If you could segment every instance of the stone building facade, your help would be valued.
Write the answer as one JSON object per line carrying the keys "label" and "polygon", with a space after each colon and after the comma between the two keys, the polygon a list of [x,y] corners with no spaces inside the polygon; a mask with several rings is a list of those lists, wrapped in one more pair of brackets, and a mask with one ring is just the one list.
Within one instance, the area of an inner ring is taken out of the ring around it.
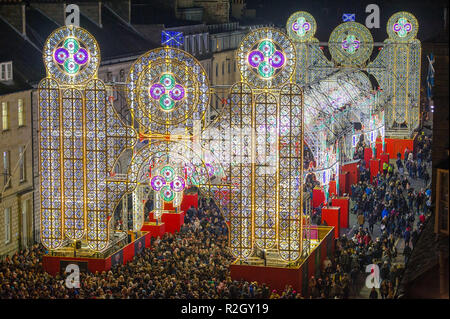
{"label": "stone building facade", "polygon": [[32,89],[8,94],[0,95],[1,114],[2,116],[0,136],[1,173],[0,192],[0,256],[10,255],[19,249],[27,247],[35,241],[37,233],[33,233],[34,224],[33,193],[33,146],[31,141],[32,123]]}

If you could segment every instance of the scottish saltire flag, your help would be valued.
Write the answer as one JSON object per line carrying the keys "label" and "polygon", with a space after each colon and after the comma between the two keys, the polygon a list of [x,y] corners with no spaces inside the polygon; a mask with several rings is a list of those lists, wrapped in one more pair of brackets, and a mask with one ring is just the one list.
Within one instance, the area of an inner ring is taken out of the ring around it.
{"label": "scottish saltire flag", "polygon": [[428,71],[426,81],[427,98],[430,99],[431,99],[433,95],[432,93],[432,89],[434,85],[434,75],[435,71],[433,65],[435,61],[433,53],[430,53],[429,57],[428,55],[427,58],[429,63],[428,67]]}
{"label": "scottish saltire flag", "polygon": [[355,14],[353,13],[344,13],[342,16],[343,23],[344,22],[355,21]]}
{"label": "scottish saltire flag", "polygon": [[163,46],[167,46],[178,47],[184,44],[184,39],[183,34],[182,32],[172,31],[162,31],[161,36],[161,43]]}

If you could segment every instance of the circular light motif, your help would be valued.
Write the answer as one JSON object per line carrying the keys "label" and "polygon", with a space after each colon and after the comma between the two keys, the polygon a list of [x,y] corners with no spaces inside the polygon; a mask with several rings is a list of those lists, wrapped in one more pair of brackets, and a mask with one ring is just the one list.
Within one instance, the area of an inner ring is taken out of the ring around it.
{"label": "circular light motif", "polygon": [[164,85],[166,89],[170,89],[169,90],[173,88],[175,84],[175,80],[173,76],[170,74],[164,74],[160,79],[160,83]]}
{"label": "circular light motif", "polygon": [[262,52],[258,51],[253,51],[249,54],[248,59],[249,64],[253,67],[257,67],[263,60],[264,62],[264,56]]}
{"label": "circular light motif", "polygon": [[73,56],[75,61],[79,64],[85,64],[88,60],[88,54],[86,50],[82,48],[80,48]]}
{"label": "circular light motif", "polygon": [[160,103],[161,108],[165,110],[171,110],[174,106],[175,103],[174,100],[172,100],[168,94],[164,94],[160,99],[159,103]]}
{"label": "circular light motif", "polygon": [[172,190],[176,192],[180,192],[184,190],[185,186],[185,182],[183,178],[179,176],[177,176],[170,184]]}
{"label": "circular light motif", "polygon": [[166,182],[164,178],[160,176],[154,176],[151,180],[151,185],[154,191],[160,191],[163,186],[166,185]]}
{"label": "circular light motif", "polygon": [[283,66],[285,59],[283,53],[277,50],[271,58],[269,58],[269,62],[271,66],[275,68],[279,68]]}
{"label": "circular light motif", "polygon": [[56,50],[54,54],[54,57],[57,63],[62,64],[63,64],[68,57],[69,57],[69,53],[67,49],[61,47]]}
{"label": "circular light motif", "polygon": [[411,32],[412,28],[411,22],[410,24],[407,19],[402,17],[398,19],[397,24],[396,22],[393,26],[394,33],[395,31],[398,35],[398,36],[403,38],[403,37],[407,36],[408,33]]}
{"label": "circular light motif", "polygon": [[78,51],[79,47],[79,44],[77,40],[73,38],[69,38],[64,41],[64,46],[69,52],[69,53],[73,54]]}
{"label": "circular light motif", "polygon": [[64,68],[67,73],[72,74],[77,73],[79,69],[79,65],[77,64],[73,58],[68,58],[64,63]]}
{"label": "circular light motif", "polygon": [[178,101],[182,99],[184,99],[183,98],[185,94],[184,88],[181,85],[177,84],[176,84],[174,88],[169,92],[170,97],[174,100]]}
{"label": "circular light motif", "polygon": [[166,186],[165,186],[161,189],[160,194],[164,201],[169,202],[173,201],[175,194],[170,188],[167,184]]}
{"label": "circular light motif", "polygon": [[160,173],[165,179],[168,182],[172,181],[174,177],[174,169],[170,166],[166,166],[161,169]]}
{"label": "circular light motif", "polygon": [[354,35],[350,34],[344,39],[342,44],[342,48],[351,54],[352,54],[358,50],[360,46],[360,42]]}
{"label": "circular light motif", "polygon": [[309,22],[308,23],[304,17],[299,17],[292,25],[292,30],[298,34],[300,36],[304,36],[307,32],[311,30],[311,25]]}
{"label": "circular light motif", "polygon": [[275,70],[274,69],[270,64],[266,62],[262,62],[259,67],[258,69],[259,73],[262,77],[267,78],[271,77],[274,73]]}
{"label": "circular light motif", "polygon": [[158,99],[165,93],[165,89],[164,86],[158,83],[156,83],[152,85],[150,89],[150,94],[153,99]]}
{"label": "circular light motif", "polygon": [[266,40],[264,40],[259,44],[258,49],[267,57],[271,56],[274,52],[275,51],[275,47],[272,41]]}

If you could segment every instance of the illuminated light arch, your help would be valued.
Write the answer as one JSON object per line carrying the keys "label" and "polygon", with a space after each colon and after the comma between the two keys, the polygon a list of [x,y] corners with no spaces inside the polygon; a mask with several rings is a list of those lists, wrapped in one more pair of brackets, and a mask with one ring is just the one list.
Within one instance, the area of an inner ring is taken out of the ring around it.
{"label": "illuminated light arch", "polygon": [[[302,245],[302,196],[301,179],[303,166],[301,160],[303,144],[302,109],[303,99],[301,87],[291,83],[295,68],[295,47],[283,32],[268,28],[261,28],[250,32],[242,41],[236,53],[242,81],[234,84],[230,90],[230,103],[224,109],[216,125],[223,139],[213,144],[219,159],[230,164],[225,166],[225,174],[230,173],[230,245],[231,251],[237,259],[247,259],[252,256],[256,249],[273,250],[277,253],[279,262],[290,262],[298,260],[304,251]],[[278,52],[282,52],[284,60],[281,69],[266,73],[259,69],[263,62],[268,62]]]}
{"label": "illuminated light arch", "polygon": [[[129,165],[127,176],[129,184],[128,193],[133,192],[139,184],[139,182],[142,178],[142,172],[144,167],[155,157],[167,156],[175,161],[180,160],[185,164],[191,163],[194,171],[200,178],[198,185],[194,185],[205,191],[211,196],[215,196],[214,191],[214,187],[218,187],[211,182],[212,177],[208,172],[208,163],[203,160],[202,156],[196,153],[195,150],[184,142],[178,141],[157,140],[150,145],[145,146],[133,155],[130,166]],[[140,230],[143,224],[143,215],[142,210],[137,209],[133,211],[133,228],[135,231]],[[227,215],[223,213],[226,220],[228,220]]]}

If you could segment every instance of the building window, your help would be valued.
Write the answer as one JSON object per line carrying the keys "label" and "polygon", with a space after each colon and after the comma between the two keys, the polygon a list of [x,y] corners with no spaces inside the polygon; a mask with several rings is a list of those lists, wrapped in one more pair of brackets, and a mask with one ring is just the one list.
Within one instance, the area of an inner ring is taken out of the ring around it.
{"label": "building window", "polygon": [[222,75],[224,75],[225,63],[226,62],[222,62]]}
{"label": "building window", "polygon": [[24,118],[23,103],[23,99],[18,99],[18,126],[20,127],[24,126]]}
{"label": "building window", "polygon": [[9,129],[9,107],[7,102],[2,102],[2,130],[4,131]]}
{"label": "building window", "polygon": [[231,72],[231,63],[232,62],[228,61],[228,74],[232,73]]}
{"label": "building window", "polygon": [[236,72],[236,61],[234,61],[234,72]]}
{"label": "building window", "polygon": [[12,65],[12,61],[8,61],[10,62],[0,63],[0,81],[9,81],[13,79]]}
{"label": "building window", "polygon": [[4,209],[4,214],[5,236],[5,243],[8,244],[11,240],[11,208],[9,207]]}
{"label": "building window", "polygon": [[23,146],[19,146],[19,166],[20,182],[21,182],[25,181],[26,177],[25,160],[25,147]]}
{"label": "building window", "polygon": [[9,187],[10,185],[10,164],[9,151],[4,151],[3,154],[3,174],[4,182],[3,184],[7,186],[5,187]]}
{"label": "building window", "polygon": [[216,75],[216,79],[218,76],[218,71],[219,67],[217,62],[216,65],[216,69],[215,73]]}

